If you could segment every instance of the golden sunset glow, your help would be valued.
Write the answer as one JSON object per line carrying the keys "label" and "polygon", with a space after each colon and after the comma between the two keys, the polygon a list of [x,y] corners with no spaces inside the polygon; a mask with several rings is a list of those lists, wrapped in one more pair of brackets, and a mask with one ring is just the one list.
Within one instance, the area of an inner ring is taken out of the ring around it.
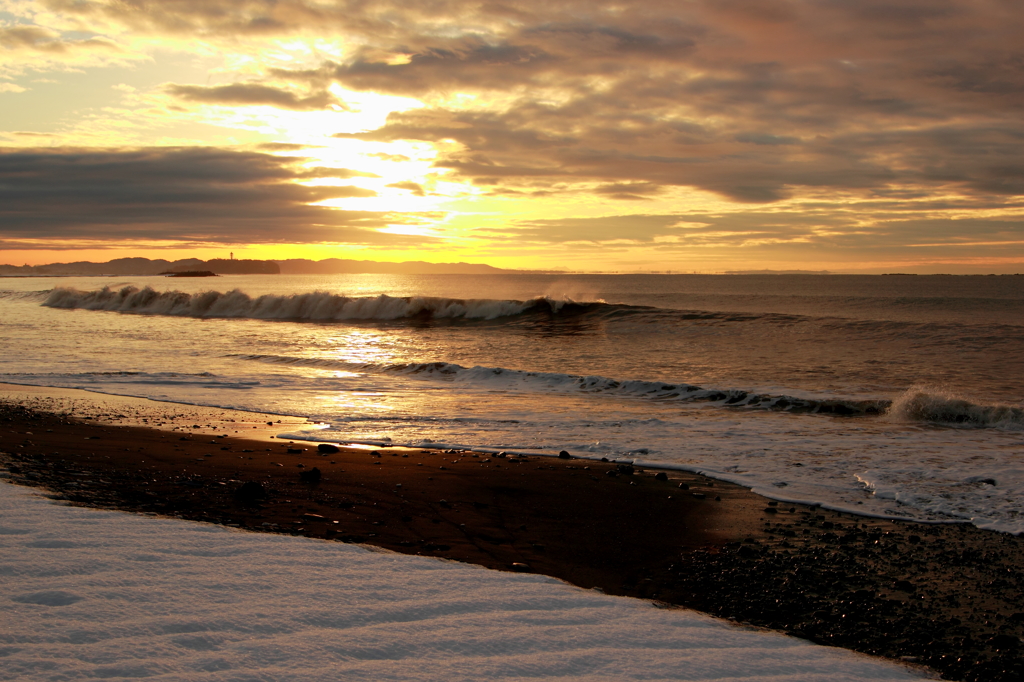
{"label": "golden sunset glow", "polygon": [[295,0],[267,4],[253,0],[0,1],[0,261],[42,264],[69,250],[163,257],[166,253],[281,252],[310,257],[476,261],[506,267],[621,271],[795,269],[846,271],[1014,272],[1024,263],[1024,176],[1018,39],[1022,14],[995,0],[885,3],[751,2],[516,2],[511,5]]}

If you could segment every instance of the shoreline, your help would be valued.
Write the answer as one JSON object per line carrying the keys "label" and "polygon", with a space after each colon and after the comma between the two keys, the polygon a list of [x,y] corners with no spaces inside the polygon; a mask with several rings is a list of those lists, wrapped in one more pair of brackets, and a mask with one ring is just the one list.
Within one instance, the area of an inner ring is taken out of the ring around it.
{"label": "shoreline", "polygon": [[207,434],[231,433],[257,440],[275,442],[277,433],[284,429],[316,425],[304,418],[265,412],[253,412],[229,408],[210,407],[188,403],[121,395],[78,388],[51,387],[0,382],[0,401],[12,401],[42,412],[69,414],[80,420],[91,421],[110,426],[134,426],[166,430],[172,432],[186,430],[191,432]]}
{"label": "shoreline", "polygon": [[[107,425],[164,428],[162,422],[200,421],[198,433],[218,433],[216,426],[242,436],[270,442],[290,441],[308,446],[323,442],[339,444],[344,447],[419,450],[436,450],[455,449],[490,457],[499,450],[495,448],[436,443],[431,446],[357,439],[339,440],[337,431],[330,431],[331,439],[312,439],[312,433],[303,438],[280,434],[284,431],[313,427],[320,425],[305,418],[282,413],[254,412],[228,407],[211,407],[197,404],[107,393],[88,389],[55,387],[0,382],[0,398],[19,400],[34,409],[62,412],[72,410],[82,419],[93,420]],[[662,463],[646,463],[635,458],[609,459],[586,454],[573,457],[591,463],[605,462],[629,464],[639,468],[661,471],[675,475],[695,475],[730,485],[735,485],[782,505],[797,505],[870,519],[939,525],[970,524],[970,520],[960,519],[940,520],[905,517],[859,510],[852,506],[839,506],[820,501],[795,499],[767,492],[757,491],[718,472],[706,472],[699,467]],[[556,453],[525,449],[507,452],[530,457],[555,458]],[[181,426],[172,426],[171,431],[181,430]],[[244,430],[240,431],[234,427],[240,424]]]}
{"label": "shoreline", "polygon": [[[48,489],[53,500],[217,523],[253,531],[284,533],[375,545],[398,552],[448,558],[502,570],[524,570],[556,577],[578,586],[685,607],[857,651],[927,665],[949,679],[1008,680],[1024,676],[1024,604],[1021,599],[1024,539],[963,524],[941,525],[879,519],[803,505],[775,502],[736,485],[677,470],[634,469],[631,475],[614,463],[545,457],[501,457],[466,451],[352,447],[321,454],[313,442],[275,440],[268,431],[281,429],[270,416],[97,394],[82,397],[74,390],[0,385],[0,462],[8,468],[11,482]],[[136,427],[98,423],[100,413],[138,422]],[[76,401],[92,402],[91,415],[66,409]],[[308,474],[315,469],[322,473],[317,482]]]}

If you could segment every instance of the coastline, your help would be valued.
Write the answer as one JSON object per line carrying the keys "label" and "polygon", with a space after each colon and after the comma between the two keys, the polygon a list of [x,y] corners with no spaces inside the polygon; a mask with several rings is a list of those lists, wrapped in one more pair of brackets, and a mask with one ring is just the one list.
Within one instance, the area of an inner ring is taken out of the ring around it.
{"label": "coastline", "polygon": [[[953,680],[1010,680],[1024,675],[1021,640],[1024,635],[1024,604],[1021,600],[1022,539],[965,525],[928,525],[863,517],[805,506],[775,503],[738,486],[679,471],[638,470],[611,476],[616,464],[540,457],[504,458],[469,452],[353,447],[322,455],[314,443],[274,440],[278,417],[47,388],[0,386],[0,458],[14,483],[45,488],[51,497],[75,504],[157,514],[237,526],[252,531],[286,533],[374,545],[398,552],[442,557],[503,570],[523,570],[554,576],[579,586],[686,607],[857,651],[925,664]],[[99,413],[133,426],[102,424]],[[323,473],[317,482],[300,478],[315,468]],[[240,492],[244,483],[259,483],[263,491]]]}

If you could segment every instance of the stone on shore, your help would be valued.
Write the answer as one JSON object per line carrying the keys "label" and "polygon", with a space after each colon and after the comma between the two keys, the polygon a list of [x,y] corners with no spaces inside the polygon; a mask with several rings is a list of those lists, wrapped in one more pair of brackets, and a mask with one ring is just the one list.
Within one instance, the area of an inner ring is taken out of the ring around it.
{"label": "stone on shore", "polygon": [[319,482],[322,477],[322,471],[317,467],[314,468],[308,471],[301,471],[299,474],[300,480],[304,482],[315,483]]}
{"label": "stone on shore", "polygon": [[262,499],[267,496],[267,491],[263,485],[254,481],[247,481],[239,487],[235,494],[238,499],[244,501],[253,501]]}

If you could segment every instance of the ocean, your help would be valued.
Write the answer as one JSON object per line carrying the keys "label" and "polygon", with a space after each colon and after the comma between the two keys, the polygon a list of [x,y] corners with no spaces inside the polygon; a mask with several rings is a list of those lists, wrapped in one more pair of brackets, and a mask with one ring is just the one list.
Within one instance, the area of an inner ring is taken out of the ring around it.
{"label": "ocean", "polygon": [[0,380],[305,417],[317,426],[280,435],[285,438],[553,454],[565,449],[576,456],[695,471],[741,484],[780,501],[813,503],[866,515],[936,522],[966,522],[1004,532],[1024,533],[1024,276],[640,275],[515,275],[450,275],[224,276],[216,278],[0,278]]}

